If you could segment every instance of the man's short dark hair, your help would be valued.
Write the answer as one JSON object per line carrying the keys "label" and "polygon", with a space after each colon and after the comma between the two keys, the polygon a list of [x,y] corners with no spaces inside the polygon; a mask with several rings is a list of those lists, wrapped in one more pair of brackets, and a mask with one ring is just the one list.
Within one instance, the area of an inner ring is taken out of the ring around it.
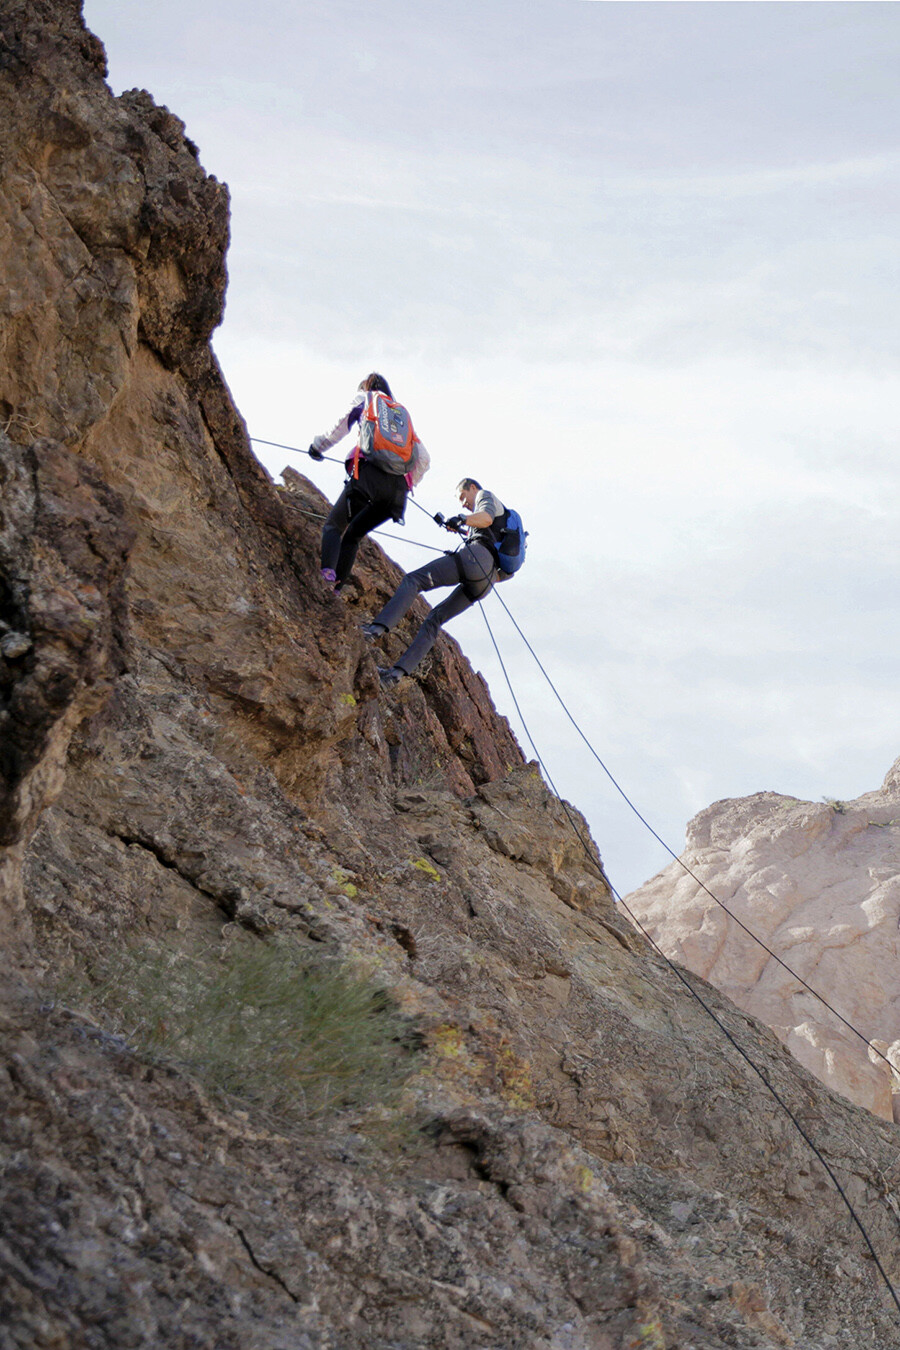
{"label": "man's short dark hair", "polygon": [[466,490],[473,487],[478,490],[482,490],[482,485],[476,479],[469,477],[465,477],[458,483],[456,491],[459,492]]}

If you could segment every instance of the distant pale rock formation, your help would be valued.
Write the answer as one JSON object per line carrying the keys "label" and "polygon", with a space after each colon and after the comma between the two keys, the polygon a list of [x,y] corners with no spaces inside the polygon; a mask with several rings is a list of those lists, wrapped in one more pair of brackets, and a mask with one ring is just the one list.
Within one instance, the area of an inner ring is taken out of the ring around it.
{"label": "distant pale rock formation", "polygon": [[[628,897],[626,902],[667,955],[710,981],[748,1012],[771,1026],[800,1062],[841,1094],[886,1119],[900,1119],[900,1081],[880,1056],[900,1064],[900,759],[895,761],[881,788],[850,802],[811,803],[769,792],[713,804],[690,821],[682,862],[675,862]],[[870,1041],[871,1050],[729,917],[703,886]]]}

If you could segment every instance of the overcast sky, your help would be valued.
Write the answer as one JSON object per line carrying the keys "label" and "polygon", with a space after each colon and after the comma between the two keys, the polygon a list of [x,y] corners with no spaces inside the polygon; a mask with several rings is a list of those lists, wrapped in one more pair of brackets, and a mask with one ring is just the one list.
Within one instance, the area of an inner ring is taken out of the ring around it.
{"label": "overcast sky", "polygon": [[[380,368],[408,407],[435,463],[417,495],[429,511],[454,509],[453,484],[470,472],[519,509],[530,532],[528,565],[501,593],[598,753],[669,845],[680,852],[688,817],[714,800],[769,789],[809,798],[850,798],[877,786],[900,751],[898,597],[900,557],[897,350],[900,7],[893,3],[552,3],[287,0],[209,0],[85,0],[86,21],[107,46],[113,91],[143,86],[182,118],[206,168],[232,190],[232,237],[227,315],[214,345],[252,436],[303,446],[339,419],[363,373]],[[616,795],[572,729],[494,597],[485,604],[526,719],[556,786],[587,815],[615,885],[625,894],[668,860]],[[448,628],[488,679],[496,702],[520,728],[478,608]],[[256,447],[274,478],[290,462],[334,497],[342,484],[338,467]],[[447,541],[421,512],[409,510],[405,533],[440,548]],[[388,552],[410,567],[429,555],[387,542]]]}

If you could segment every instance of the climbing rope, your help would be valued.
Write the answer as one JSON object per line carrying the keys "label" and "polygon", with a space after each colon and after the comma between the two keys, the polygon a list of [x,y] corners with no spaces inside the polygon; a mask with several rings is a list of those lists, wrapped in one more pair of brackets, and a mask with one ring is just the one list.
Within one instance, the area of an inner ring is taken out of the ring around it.
{"label": "climbing rope", "polygon": [[[741,1045],[721,1019],[696,990],[686,976],[662,950],[625,903],[600,868],[601,876],[618,902],[666,965],[721,1031],[731,1045],[758,1077],[822,1166],[845,1205],[853,1222],[859,1231],[900,1314],[900,1299],[878,1255],[866,1228],[834,1171],[789,1106],[774,1086],[766,1072]],[[506,683],[529,743],[554,795],[561,805],[592,866],[597,869],[598,864],[576,823],[568,805],[557,790],[523,715],[505,664],[482,602],[478,603]]]}
{"label": "climbing rope", "polygon": [[[280,448],[295,453],[309,455],[309,450],[304,450],[299,447],[297,447],[283,443],[275,442],[250,436],[249,439],[252,443],[266,445],[275,448]],[[328,456],[323,454],[321,460],[316,459],[315,462],[323,462],[321,461],[343,464],[345,459]]]}
{"label": "climbing rope", "polygon": [[[785,961],[712,891],[706,884],[672,848],[645,817],[610,770],[578,723],[531,644],[500,594],[494,589],[494,594],[525,645],[569,721],[618,794],[641,823],[664,850],[719,908],[782,969],[795,980],[867,1047],[867,1053],[873,1054],[885,1063],[895,1077],[900,1078],[900,1072],[884,1054],[846,1017]],[[523,728],[525,722],[504,668],[504,675]],[[296,447],[261,440],[261,443],[300,453],[309,453]],[[423,548],[433,548],[434,553],[442,550],[397,536],[384,535]],[[411,496],[409,501],[424,514],[433,520],[432,514]]]}
{"label": "climbing rope", "polygon": [[566,716],[610,782],[637,818],[666,852],[701,889],[731,919],[788,974],[813,996],[849,1030],[866,1045],[868,1051],[879,1057],[897,1077],[900,1073],[888,1058],[851,1022],[776,953],[716,895],[682,858],[678,856],[644,816],[612,773],[576,720],[531,644],[501,596],[497,593],[497,598],[538,667]]}
{"label": "climbing rope", "polygon": [[[375,529],[368,534],[390,539],[434,552],[441,552],[434,546],[381,530]],[[309,510],[293,504],[291,508],[310,518],[323,521],[327,518],[326,514]]]}

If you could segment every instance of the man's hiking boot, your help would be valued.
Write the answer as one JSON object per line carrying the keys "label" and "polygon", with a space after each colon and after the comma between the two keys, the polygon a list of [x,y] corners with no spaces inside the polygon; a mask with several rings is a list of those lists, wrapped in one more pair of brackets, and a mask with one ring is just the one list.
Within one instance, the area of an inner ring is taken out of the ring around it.
{"label": "man's hiking boot", "polygon": [[396,665],[389,668],[379,668],[379,677],[382,688],[391,688],[407,677],[407,672],[402,668]]}
{"label": "man's hiking boot", "polygon": [[378,639],[384,635],[388,630],[384,625],[375,622],[362,625],[360,630],[366,639],[373,641]]}
{"label": "man's hiking boot", "polygon": [[330,568],[321,568],[320,573],[322,578],[325,583],[333,587],[337,581],[336,573],[334,569]]}

